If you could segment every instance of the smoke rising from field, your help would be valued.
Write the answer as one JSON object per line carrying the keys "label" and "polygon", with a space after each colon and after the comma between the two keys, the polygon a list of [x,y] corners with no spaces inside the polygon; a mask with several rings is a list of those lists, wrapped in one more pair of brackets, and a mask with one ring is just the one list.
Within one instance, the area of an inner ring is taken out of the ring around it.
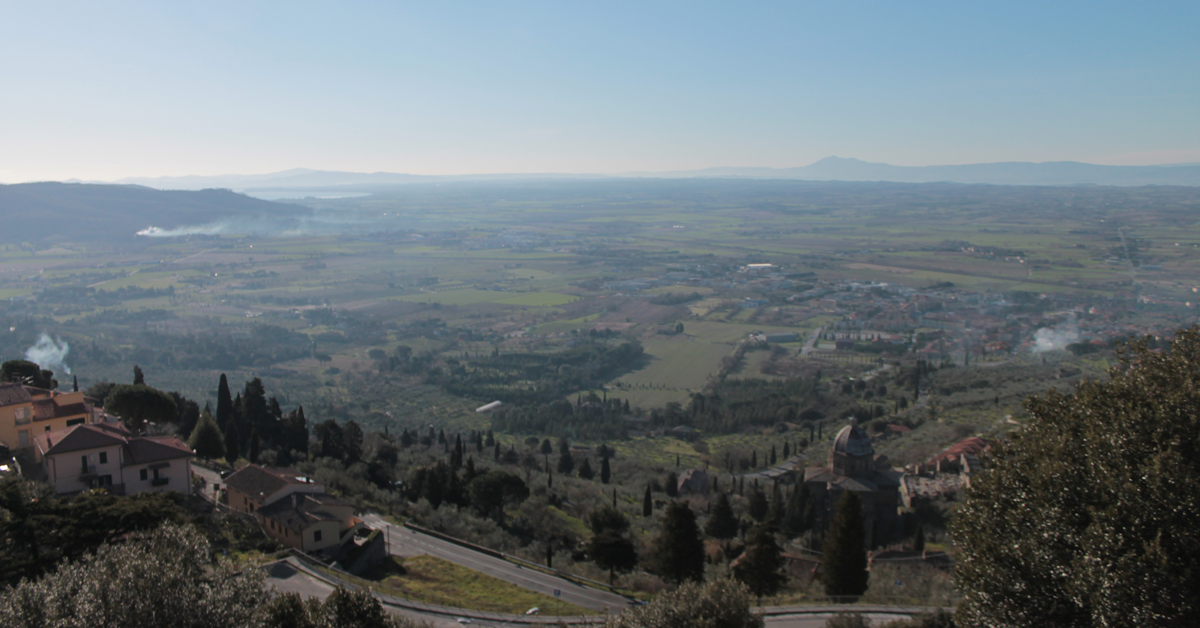
{"label": "smoke rising from field", "polygon": [[296,217],[283,217],[261,216],[249,218],[226,219],[200,225],[192,225],[170,228],[150,226],[136,232],[137,236],[160,238],[199,235],[209,236],[231,234],[243,234],[265,236],[298,236],[339,234],[368,230],[376,222],[342,212],[315,212],[311,215]]}
{"label": "smoke rising from field", "polygon": [[68,343],[59,339],[53,339],[45,333],[41,333],[36,343],[25,352],[26,359],[39,365],[42,369],[46,369],[71,375],[71,368],[64,363],[69,351]]}
{"label": "smoke rising from field", "polygon": [[1035,353],[1065,349],[1067,345],[1078,342],[1080,337],[1078,327],[1073,318],[1052,328],[1045,327],[1037,330],[1034,335],[1035,345],[1032,350]]}

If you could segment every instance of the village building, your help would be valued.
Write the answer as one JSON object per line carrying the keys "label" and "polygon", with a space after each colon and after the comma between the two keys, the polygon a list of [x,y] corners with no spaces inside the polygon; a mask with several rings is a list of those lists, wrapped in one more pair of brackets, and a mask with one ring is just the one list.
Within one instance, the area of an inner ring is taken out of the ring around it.
{"label": "village building", "polygon": [[[67,393],[14,383],[0,383],[0,445],[6,446],[11,452],[33,451],[35,436],[83,423],[97,423],[103,421],[103,414],[81,391]],[[41,461],[39,456],[34,462]]]}
{"label": "village building", "polygon": [[117,495],[129,495],[151,491],[175,491],[186,495],[190,490],[192,450],[179,439],[172,437],[135,437],[119,423],[81,424],[38,435],[35,439],[37,453],[47,480],[58,494],[72,494],[95,488],[105,488]]}
{"label": "village building", "polygon": [[227,501],[230,508],[239,512],[252,514],[267,533],[284,544],[306,552],[335,551],[366,525],[355,516],[351,505],[334,496],[327,494],[323,485],[291,470],[272,468],[250,464],[225,479]]}
{"label": "village building", "polygon": [[846,490],[855,492],[861,500],[865,527],[868,532],[868,544],[873,537],[877,545],[899,534],[901,524],[898,510],[900,503],[899,489],[902,473],[892,470],[887,464],[885,456],[875,454],[870,438],[852,417],[850,424],[838,432],[831,447],[827,466],[806,468],[804,481],[818,504],[819,527],[827,526],[837,503]]}

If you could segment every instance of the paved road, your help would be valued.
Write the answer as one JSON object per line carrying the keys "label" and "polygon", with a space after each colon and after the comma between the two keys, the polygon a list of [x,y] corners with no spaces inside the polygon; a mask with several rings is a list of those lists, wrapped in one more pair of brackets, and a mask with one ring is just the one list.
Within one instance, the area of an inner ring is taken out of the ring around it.
{"label": "paved road", "polygon": [[[540,571],[524,567],[411,529],[393,525],[383,520],[377,515],[365,515],[363,519],[369,527],[387,531],[389,551],[392,555],[401,556],[430,555],[503,580],[526,589],[559,599],[564,602],[588,609],[618,613],[630,605],[630,599],[613,593],[590,588]],[[544,613],[553,614],[553,607],[541,609]]]}
{"label": "paved road", "polygon": [[224,488],[224,483],[220,477],[218,472],[193,464],[191,468],[194,476],[202,478],[205,483],[204,493],[211,498],[214,493],[214,487]]}
{"label": "paved road", "polygon": [[823,330],[823,327],[818,327],[812,332],[801,350],[801,356],[806,357],[813,351],[816,349],[816,345],[820,334]]}
{"label": "paved road", "polygon": [[[303,597],[312,597],[323,600],[331,594],[335,588],[328,583],[312,576],[302,571],[285,561],[281,561],[272,565],[268,569],[268,583],[276,589],[282,592],[294,592],[299,594]],[[460,626],[455,617],[421,613],[407,609],[402,609],[391,606],[385,606],[390,612],[416,620],[430,623],[439,627],[456,627]]]}
{"label": "paved road", "polygon": [[[827,622],[835,613],[831,612],[813,612],[813,613],[774,615],[764,617],[767,628],[823,628]],[[906,613],[897,614],[889,613],[864,613],[865,617],[869,618],[872,624],[877,626],[887,622],[899,619],[906,619],[911,616]]]}

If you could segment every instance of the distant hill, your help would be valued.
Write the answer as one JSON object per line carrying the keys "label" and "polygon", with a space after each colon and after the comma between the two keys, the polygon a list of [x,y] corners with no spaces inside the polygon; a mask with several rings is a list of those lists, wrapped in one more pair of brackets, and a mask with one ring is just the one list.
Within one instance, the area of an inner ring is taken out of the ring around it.
{"label": "distant hill", "polygon": [[315,170],[301,168],[260,175],[240,175],[128,178],[114,183],[142,185],[158,189],[197,190],[208,188],[228,188],[253,194],[257,191],[280,190],[293,191],[343,189],[371,190],[390,186],[429,182],[600,179],[615,178],[732,178],[828,181],[877,181],[919,183],[942,182],[973,184],[1019,185],[1101,185],[1124,186],[1160,185],[1200,186],[1200,164],[1153,166],[1110,166],[1071,162],[1006,162],[959,165],[901,166],[836,157],[828,157],[807,166],[788,168],[746,167],[724,167],[695,170],[658,172],[644,171],[608,174],[532,173],[525,174],[421,175],[382,172],[364,173]]}
{"label": "distant hill", "polygon": [[8,243],[41,241],[134,240],[136,231],[152,226],[165,229],[210,224],[225,220],[275,221],[295,219],[312,213],[306,208],[261,200],[225,190],[165,191],[130,185],[47,183],[0,185],[0,242]]}

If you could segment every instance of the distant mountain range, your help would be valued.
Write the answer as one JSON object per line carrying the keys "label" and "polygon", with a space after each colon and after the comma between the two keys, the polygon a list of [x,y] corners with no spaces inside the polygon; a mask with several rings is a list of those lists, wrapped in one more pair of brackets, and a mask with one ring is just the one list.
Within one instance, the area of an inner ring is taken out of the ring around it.
{"label": "distant mountain range", "polygon": [[159,189],[192,190],[224,188],[240,191],[270,190],[369,189],[416,183],[468,181],[633,178],[727,178],[829,181],[880,181],[918,183],[941,182],[1006,185],[1100,185],[1123,186],[1159,185],[1200,186],[1200,164],[1148,166],[1111,166],[1072,162],[1015,162],[930,166],[898,166],[837,157],[828,157],[807,166],[788,168],[744,167],[723,167],[683,171],[592,174],[537,173],[527,174],[421,175],[382,172],[362,173],[315,170],[301,168],[266,174],[143,178],[127,178],[113,183],[142,185]]}
{"label": "distant mountain range", "polygon": [[312,213],[308,208],[262,200],[220,189],[197,191],[166,191],[131,185],[75,184],[49,182],[0,185],[0,213],[3,217],[0,242],[9,243],[28,241],[75,241],[134,242],[136,231],[152,226],[162,229],[190,228],[196,233],[204,233],[204,228],[194,229],[194,225],[209,225],[233,220],[252,225],[256,221],[271,224],[297,224]]}

